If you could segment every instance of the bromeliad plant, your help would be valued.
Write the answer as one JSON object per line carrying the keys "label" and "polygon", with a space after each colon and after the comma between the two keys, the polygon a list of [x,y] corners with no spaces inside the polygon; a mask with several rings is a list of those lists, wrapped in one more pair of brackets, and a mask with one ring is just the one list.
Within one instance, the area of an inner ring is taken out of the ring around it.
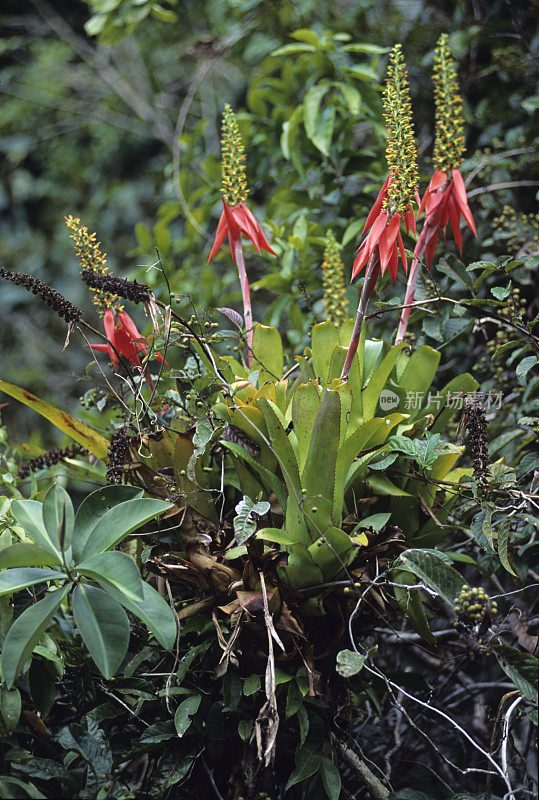
{"label": "bromeliad plant", "polygon": [[124,659],[128,648],[130,627],[125,608],[144,622],[163,648],[170,651],[176,639],[176,620],[170,607],[152,586],[141,579],[137,565],[128,554],[114,549],[138,528],[171,508],[171,503],[143,497],[142,490],[129,486],[108,486],[91,493],[81,504],[75,515],[68,493],[60,486],[53,484],[43,501],[18,499],[11,501],[11,512],[17,524],[18,541],[0,550],[0,595],[10,595],[30,587],[43,596],[19,615],[9,629],[3,644],[1,664],[3,681],[10,690],[21,672],[28,668],[33,652],[56,615],[66,613],[65,600],[70,604],[76,626],[95,663],[105,678],[111,679]]}
{"label": "bromeliad plant", "polygon": [[[416,156],[409,91],[401,48],[392,51],[384,99],[388,136],[388,176],[367,219],[352,278],[366,268],[356,320],[347,319],[338,243],[328,234],[323,270],[328,320],[313,326],[308,347],[286,367],[281,335],[276,327],[254,324],[242,246],[243,233],[260,249],[275,254],[247,206],[243,147],[233,110],[226,108],[223,123],[223,206],[210,261],[228,236],[243,295],[244,319],[231,309],[219,309],[246,334],[246,352],[241,334],[214,330],[214,322],[183,319],[170,304],[159,304],[147,286],[111,276],[95,238],[77,219],[67,218],[85,282],[104,321],[104,341],[89,348],[108,355],[123,388],[114,395],[124,423],[107,437],[13,385],[0,381],[0,389],[32,406],[107,465],[107,486],[89,495],[75,514],[67,493],[56,485],[43,498],[11,502],[19,542],[0,551],[0,591],[7,596],[29,588],[44,595],[19,615],[7,633],[3,646],[2,676],[9,689],[25,673],[33,652],[55,616],[70,614],[98,669],[110,679],[123,663],[130,633],[126,610],[142,620],[162,647],[169,651],[176,638],[176,619],[188,630],[215,630],[222,655],[210,665],[222,684],[222,697],[212,702],[216,684],[196,695],[180,685],[203,643],[196,643],[185,667],[174,664],[175,686],[166,685],[166,698],[187,693],[174,712],[174,737],[197,736],[193,752],[211,752],[217,738],[209,733],[238,711],[232,688],[245,678],[244,697],[256,695],[265,674],[263,701],[244,712],[230,745],[241,767],[220,764],[217,782],[230,796],[255,798],[272,786],[274,764],[285,791],[318,772],[330,800],[338,799],[342,782],[334,763],[343,754],[344,715],[331,708],[333,692],[346,693],[338,679],[359,673],[375,651],[358,652],[353,633],[400,625],[405,616],[425,643],[435,642],[429,623],[436,612],[433,595],[455,610],[460,632],[481,647],[489,639],[489,599],[473,615],[463,578],[437,550],[455,524],[453,515],[464,481],[478,478],[472,469],[456,466],[464,448],[449,441],[455,414],[479,384],[467,373],[439,387],[440,352],[424,345],[415,349],[367,337],[364,324],[366,306],[379,275],[387,270],[395,283],[399,259],[408,270],[401,226],[415,232],[415,206],[418,202]],[[428,215],[415,254],[414,268],[449,219],[456,237],[458,207],[469,221],[460,175],[461,142],[450,128],[445,146],[437,145],[437,172],[422,204]],[[70,327],[98,335],[74,306],[39,281],[4,270],[1,276],[33,290],[60,313]],[[167,530],[145,531],[145,557],[138,563],[117,547],[140,526],[167,512]],[[447,100],[455,86],[444,40],[437,53],[439,119],[448,124]],[[153,322],[153,336],[144,339],[123,307],[123,300],[144,305]],[[286,721],[296,719],[301,736],[290,775],[289,746],[280,744]],[[158,574],[176,610],[140,574],[141,569]],[[167,738],[167,719],[147,735]],[[489,488],[484,457],[480,494],[487,497]],[[508,566],[507,541],[498,545],[501,563]],[[148,361],[155,356],[160,374],[152,376]],[[183,358],[182,369],[167,365],[177,354]],[[237,340],[237,358],[223,348]],[[285,698],[277,680],[291,683]],[[349,639],[355,650],[342,649]]]}

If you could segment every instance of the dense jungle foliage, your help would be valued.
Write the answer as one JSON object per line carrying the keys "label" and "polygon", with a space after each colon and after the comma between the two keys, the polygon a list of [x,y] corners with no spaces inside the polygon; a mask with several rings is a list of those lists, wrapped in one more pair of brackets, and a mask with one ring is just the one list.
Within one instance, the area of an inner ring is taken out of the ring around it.
{"label": "dense jungle foliage", "polygon": [[537,795],[538,511],[539,354],[537,168],[537,64],[536,3],[315,0],[86,0],[5,0],[0,11],[0,392],[0,796],[7,798],[302,800],[365,798],[397,800],[517,800]]}

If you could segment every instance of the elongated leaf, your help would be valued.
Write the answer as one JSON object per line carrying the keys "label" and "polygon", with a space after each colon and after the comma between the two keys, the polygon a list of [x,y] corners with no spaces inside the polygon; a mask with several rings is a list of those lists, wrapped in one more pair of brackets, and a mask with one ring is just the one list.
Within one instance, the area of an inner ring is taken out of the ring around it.
{"label": "elongated leaf", "polygon": [[380,394],[396,362],[399,355],[406,345],[402,343],[391,348],[369,380],[366,387],[363,391],[363,414],[365,422],[373,417],[379,400]]}
{"label": "elongated leaf", "polygon": [[84,423],[37,397],[20,387],[0,380],[0,390],[30,407],[50,421],[59,429],[85,448],[97,458],[102,459],[106,457],[109,444],[107,439]]}
{"label": "elongated leaf", "polygon": [[312,330],[311,345],[313,356],[313,364],[316,374],[321,380],[323,384],[327,384],[331,360],[334,350],[340,346],[339,332],[331,322],[327,321],[315,325]]}
{"label": "elongated leaf", "polygon": [[34,500],[14,500],[11,505],[11,510],[15,518],[33,540],[38,545],[48,550],[53,554],[61,561],[62,554],[58,545],[49,535],[43,523],[42,510],[42,503]]}
{"label": "elongated leaf", "polygon": [[280,480],[271,472],[263,466],[254,458],[240,445],[236,443],[222,441],[221,444],[229,450],[236,456],[256,471],[265,487],[269,491],[273,491],[277,497],[284,511],[286,507],[287,497],[285,488]]}
{"label": "elongated leaf", "polygon": [[286,791],[296,784],[307,779],[317,772],[320,767],[321,762],[320,755],[306,746],[299,749],[296,754],[296,767],[288,779],[285,790]]}
{"label": "elongated leaf", "polygon": [[20,567],[22,568],[9,569],[0,573],[0,595],[10,594],[38,583],[55,580],[62,578],[67,579],[67,576],[62,572],[54,570],[48,569],[29,567]]}
{"label": "elongated leaf", "polygon": [[0,710],[8,733],[11,733],[17,725],[21,714],[22,705],[20,693],[17,688],[8,689],[4,687],[0,687]]}
{"label": "elongated leaf", "polygon": [[338,769],[330,759],[325,756],[321,756],[321,761],[320,770],[322,777],[322,781],[327,795],[330,800],[339,800],[342,786],[341,779]]}
{"label": "elongated leaf", "polygon": [[177,632],[176,618],[171,608],[161,595],[151,586],[146,582],[142,580],[143,602],[131,600],[111,585],[107,586],[107,592],[144,623],[153,634],[159,643],[167,650],[171,650],[175,643]]}
{"label": "elongated leaf", "polygon": [[201,695],[196,694],[189,697],[180,703],[176,711],[174,718],[174,722],[177,734],[180,738],[185,734],[191,723],[191,718],[197,711],[202,698]]}
{"label": "elongated leaf", "polygon": [[93,660],[106,679],[111,679],[120,666],[126,654],[129,640],[129,622],[126,614],[122,607],[105,592],[100,589],[83,584],[78,584],[73,594],[73,611],[75,622]]}
{"label": "elongated leaf", "polygon": [[22,669],[34,646],[39,640],[49,625],[54,615],[71,587],[71,583],[66,586],[49,594],[44,598],[24,611],[15,621],[10,628],[5,639],[2,652],[2,673],[6,686],[10,689]]}
{"label": "elongated leaf", "polygon": [[426,585],[432,589],[447,602],[452,605],[464,585],[464,579],[454,568],[447,564],[435,550],[416,549],[408,550],[401,554],[400,561],[406,569],[418,576]]}
{"label": "elongated leaf", "polygon": [[311,141],[316,134],[321,102],[322,98],[327,92],[330,84],[326,81],[322,81],[309,89],[305,96],[303,103],[304,123],[307,136]]}
{"label": "elongated leaf", "polygon": [[78,572],[97,581],[106,589],[110,584],[127,597],[137,602],[144,601],[142,583],[136,563],[126,554],[118,551],[108,551],[90,557],[77,566]]}
{"label": "elongated leaf", "polygon": [[261,386],[268,381],[276,381],[280,379],[283,373],[283,349],[281,337],[277,328],[256,324],[253,330],[252,353],[253,353],[252,364],[252,370],[260,369],[259,386]]}
{"label": "elongated leaf", "polygon": [[298,446],[298,460],[300,472],[302,471],[307,457],[314,423],[320,403],[319,391],[315,382],[311,380],[309,383],[300,385],[294,393],[292,401],[292,419],[294,427],[294,432],[297,438]]}
{"label": "elongated leaf", "polygon": [[102,517],[90,533],[82,552],[82,557],[85,559],[93,555],[111,548],[123,541],[128,535],[146,523],[172,507],[171,503],[159,500],[141,498],[128,500],[113,507]]}
{"label": "elongated leaf", "polygon": [[73,532],[74,522],[74,512],[71,500],[64,488],[56,484],[49,489],[44,499],[42,513],[44,526],[51,540],[61,551],[65,552],[70,546]]}
{"label": "elongated leaf", "polygon": [[284,529],[272,528],[265,528],[258,531],[256,537],[258,539],[274,542],[287,546],[295,544],[297,540]]}
{"label": "elongated leaf", "polygon": [[48,566],[52,567],[61,565],[61,560],[47,549],[39,545],[30,543],[17,543],[0,550],[0,570],[17,567],[29,567]]}
{"label": "elongated leaf", "polygon": [[509,535],[511,526],[511,522],[509,518],[505,518],[499,523],[497,542],[499,559],[506,570],[512,575],[517,576],[511,565],[508,553]]}
{"label": "elongated leaf", "polygon": [[118,485],[112,485],[103,487],[91,493],[83,500],[78,509],[75,518],[74,536],[72,546],[73,555],[76,561],[81,559],[83,549],[90,534],[100,520],[113,506],[131,499],[142,497],[144,492],[138,487]]}
{"label": "elongated leaf", "polygon": [[525,698],[537,704],[538,700],[538,690],[539,660],[530,654],[524,653],[509,646],[496,643],[492,645],[499,663],[502,668]]}
{"label": "elongated leaf", "polygon": [[323,531],[332,524],[333,499],[335,484],[337,455],[339,446],[341,423],[341,399],[338,393],[334,391],[326,390],[321,400],[313,428],[309,450],[302,475],[302,484],[306,492],[307,503],[317,508],[316,518],[312,524],[319,530]]}

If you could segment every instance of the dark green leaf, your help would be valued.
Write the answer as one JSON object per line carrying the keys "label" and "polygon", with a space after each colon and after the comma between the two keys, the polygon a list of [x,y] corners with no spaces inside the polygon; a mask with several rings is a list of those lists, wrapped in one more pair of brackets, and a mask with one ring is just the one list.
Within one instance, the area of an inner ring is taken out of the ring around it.
{"label": "dark green leaf", "polygon": [[10,628],[4,642],[2,653],[2,674],[7,685],[10,689],[32,651],[34,646],[39,640],[49,625],[54,615],[71,587],[71,583],[60,589],[54,591],[38,602],[27,609],[18,617]]}
{"label": "dark green leaf", "polygon": [[189,697],[180,704],[175,712],[174,723],[178,737],[182,737],[190,726],[191,722],[191,717],[195,714],[199,707],[202,698],[201,695],[196,694]]}
{"label": "dark green leaf", "polygon": [[129,640],[129,621],[122,607],[105,592],[94,587],[83,584],[78,584],[73,594],[73,611],[75,622],[92,658],[104,676],[109,680],[114,675],[120,666],[126,654]]}
{"label": "dark green leaf", "polygon": [[106,589],[111,585],[129,599],[138,602],[143,601],[143,594],[142,583],[136,563],[126,554],[118,551],[108,551],[90,557],[77,566],[77,571],[87,577],[91,578],[99,583]]}

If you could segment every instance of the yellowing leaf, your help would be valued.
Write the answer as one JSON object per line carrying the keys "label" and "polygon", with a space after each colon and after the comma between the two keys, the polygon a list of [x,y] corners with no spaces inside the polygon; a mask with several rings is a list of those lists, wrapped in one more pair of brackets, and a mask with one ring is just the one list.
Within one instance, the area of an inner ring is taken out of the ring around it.
{"label": "yellowing leaf", "polygon": [[82,446],[99,459],[105,458],[109,445],[109,441],[99,433],[82,422],[39,398],[19,386],[0,380],[0,390],[17,400],[32,408],[51,422],[60,430]]}

